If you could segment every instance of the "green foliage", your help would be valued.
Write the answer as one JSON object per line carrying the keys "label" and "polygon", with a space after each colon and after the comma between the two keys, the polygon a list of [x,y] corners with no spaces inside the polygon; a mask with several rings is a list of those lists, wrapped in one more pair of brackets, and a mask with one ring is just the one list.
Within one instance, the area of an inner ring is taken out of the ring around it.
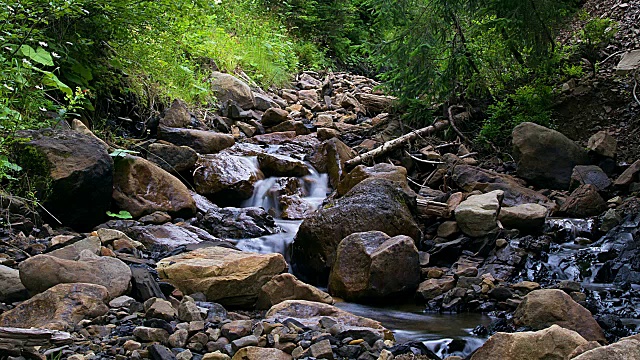
{"label": "green foliage", "polygon": [[123,149],[117,149],[110,153],[109,155],[114,158],[120,158],[125,157],[129,154],[139,154],[139,152],[131,150]]}
{"label": "green foliage", "polygon": [[106,215],[113,218],[122,219],[132,219],[133,217],[128,211],[122,210],[117,213],[112,213],[114,212],[108,211],[107,210]]}
{"label": "green foliage", "polygon": [[580,43],[578,47],[580,55],[585,58],[591,63],[594,74],[596,70],[596,64],[600,57],[600,52],[614,37],[617,32],[617,23],[609,18],[589,18],[589,14],[583,13],[581,17],[586,22],[582,29],[578,32],[578,36]]}

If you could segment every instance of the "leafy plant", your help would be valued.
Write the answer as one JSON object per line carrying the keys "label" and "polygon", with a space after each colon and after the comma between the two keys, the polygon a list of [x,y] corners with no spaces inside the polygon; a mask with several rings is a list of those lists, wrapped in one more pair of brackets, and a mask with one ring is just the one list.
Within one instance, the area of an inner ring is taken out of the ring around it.
{"label": "leafy plant", "polygon": [[122,219],[132,219],[133,217],[128,211],[122,210],[117,213],[112,213],[114,212],[108,211],[107,210],[106,215],[113,218]]}
{"label": "leafy plant", "polygon": [[118,158],[122,158],[128,155],[129,154],[139,154],[139,152],[133,150],[123,149],[117,149],[108,155],[112,156],[110,157]]}

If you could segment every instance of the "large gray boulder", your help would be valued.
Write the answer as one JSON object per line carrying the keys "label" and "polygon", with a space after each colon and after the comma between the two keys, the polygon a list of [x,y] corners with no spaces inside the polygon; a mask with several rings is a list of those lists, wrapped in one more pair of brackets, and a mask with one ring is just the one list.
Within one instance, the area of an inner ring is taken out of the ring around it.
{"label": "large gray boulder", "polygon": [[81,231],[88,230],[101,223],[110,207],[113,175],[113,162],[102,142],[96,138],[76,131],[43,129],[38,131],[21,131],[15,134],[15,138],[22,138],[27,140],[16,142],[13,151],[18,163],[29,175],[31,184],[37,192],[46,209],[66,226],[70,226]]}
{"label": "large gray boulder", "polygon": [[372,231],[368,232],[355,233],[348,236],[341,241],[337,249],[336,257],[329,276],[329,293],[349,301],[357,301],[370,302],[413,292],[418,286],[420,279],[420,264],[418,251],[412,238],[402,235],[391,237],[379,231]]}
{"label": "large gray boulder", "polygon": [[512,134],[514,155],[518,163],[517,175],[538,186],[554,189],[565,190],[569,188],[573,168],[577,165],[587,165],[590,160],[586,151],[561,133],[533,123],[525,122],[515,127]]}
{"label": "large gray boulder", "polygon": [[252,109],[255,105],[255,101],[254,96],[249,86],[245,83],[232,75],[219,72],[212,72],[212,88],[220,105],[228,101],[230,101],[236,104],[245,110]]}
{"label": "large gray boulder", "polygon": [[415,199],[409,196],[402,187],[400,183],[383,179],[365,179],[354,187],[341,198],[330,202],[319,209],[304,220],[292,245],[292,257],[291,261],[294,271],[304,282],[326,285],[331,265],[335,261],[336,250],[340,241],[349,235],[358,232],[381,231],[390,236],[406,235],[417,241],[421,238],[421,232],[412,215]]}

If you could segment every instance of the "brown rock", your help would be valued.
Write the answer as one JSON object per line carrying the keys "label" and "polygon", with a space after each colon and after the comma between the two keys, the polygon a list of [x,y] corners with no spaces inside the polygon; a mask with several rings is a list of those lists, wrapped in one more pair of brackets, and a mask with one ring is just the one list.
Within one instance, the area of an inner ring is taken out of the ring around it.
{"label": "brown rock", "polygon": [[266,176],[285,177],[302,177],[308,175],[310,172],[308,167],[304,162],[285,156],[273,154],[261,153],[257,157],[260,168]]}
{"label": "brown rock", "polygon": [[391,181],[395,181],[399,183],[410,192],[411,191],[408,186],[407,176],[407,172],[405,168],[400,166],[396,166],[386,163],[375,164],[373,167],[367,167],[363,165],[359,165],[346,175],[342,181],[338,185],[337,190],[339,195],[342,196],[363,180],[369,178],[377,178],[386,179]]}
{"label": "brown rock", "polygon": [[176,178],[149,161],[138,157],[128,155],[116,160],[113,184],[113,198],[119,208],[128,211],[132,216],[137,217],[159,211],[164,211],[177,217],[190,217],[194,215],[196,210],[195,202],[189,192],[188,188]]}
{"label": "brown rock", "polygon": [[328,173],[331,185],[336,188],[346,172],[344,168],[346,162],[356,156],[355,155],[354,151],[342,142],[336,138],[332,138],[323,142],[315,151],[309,160],[318,171],[322,173]]}
{"label": "brown rock", "polygon": [[571,359],[574,360],[640,360],[640,335],[635,335],[630,337],[622,338],[617,342],[606,346],[593,348]]}
{"label": "brown rock", "polygon": [[293,274],[285,273],[275,276],[260,289],[256,306],[257,309],[269,309],[274,305],[286,300],[305,300],[329,304],[333,304],[333,298],[328,294],[318,289],[299,280]]}
{"label": "brown rock", "polygon": [[164,116],[160,120],[160,125],[168,127],[181,128],[186,127],[191,124],[191,115],[188,110],[184,102],[176,99],[172,103],[170,108],[166,110]]}
{"label": "brown rock", "polygon": [[273,360],[291,360],[292,356],[280,350],[273,348],[265,348],[253,346],[249,346],[241,349],[237,351],[231,360],[262,360],[266,359]]}
{"label": "brown rock", "polygon": [[246,110],[252,109],[255,105],[255,101],[253,93],[248,85],[239,79],[229,74],[214,71],[211,75],[212,77],[211,85],[219,104],[223,104],[229,101],[236,104]]}
{"label": "brown rock", "polygon": [[267,127],[271,127],[279,124],[285,121],[289,118],[289,112],[283,109],[277,108],[270,108],[263,114],[262,118],[262,122],[263,126]]}
{"label": "brown rock", "polygon": [[606,131],[600,131],[589,138],[587,148],[592,151],[596,153],[605,157],[614,158],[616,154],[617,150],[617,140]]}
{"label": "brown rock", "polygon": [[420,283],[416,293],[423,299],[428,301],[454,288],[456,283],[456,279],[451,276],[447,276],[443,278],[432,278]]}
{"label": "brown rock", "polygon": [[187,146],[178,146],[171,144],[154,143],[149,146],[148,151],[147,158],[164,170],[171,173],[177,173],[193,169],[198,159],[198,155],[195,150]]}
{"label": "brown rock", "polygon": [[162,126],[158,126],[158,139],[163,140],[178,146],[187,146],[201,154],[206,154],[215,153],[232,146],[235,144],[235,139],[231,135],[209,131],[179,128],[173,128]]}
{"label": "brown rock", "polygon": [[555,324],[577,332],[588,341],[597,341],[602,342],[606,341],[602,330],[589,311],[574,301],[571,297],[561,290],[553,289],[531,291],[523,300],[514,314],[514,323],[519,326],[528,326],[535,330],[543,329]]}
{"label": "brown rock", "polygon": [[194,182],[197,194],[227,197],[235,199],[247,199],[252,196],[254,189],[254,184],[263,176],[260,172],[250,160],[246,158],[238,156],[225,154],[215,154],[201,157],[197,164],[197,168],[194,174]]}
{"label": "brown rock", "polygon": [[566,200],[564,204],[560,207],[559,212],[572,217],[586,217],[598,215],[607,210],[607,204],[603,198],[599,195],[597,188],[593,185],[589,184],[587,185],[582,185],[574,191],[571,194]]}
{"label": "brown rock", "polygon": [[618,177],[614,183],[615,186],[629,186],[632,182],[636,182],[640,180],[639,176],[640,172],[640,160],[637,160]]}
{"label": "brown rock", "polygon": [[543,231],[548,209],[541,205],[537,204],[523,204],[513,207],[502,207],[498,218],[504,227],[511,229],[517,229],[528,232],[535,232],[539,233]]}
{"label": "brown rock", "polygon": [[317,136],[319,140],[323,141],[328,140],[334,138],[339,138],[340,134],[337,130],[323,127],[324,128],[318,128],[317,131]]}
{"label": "brown rock", "polygon": [[438,237],[447,238],[451,237],[459,233],[460,229],[455,221],[445,221],[439,225],[437,231],[437,235]]}

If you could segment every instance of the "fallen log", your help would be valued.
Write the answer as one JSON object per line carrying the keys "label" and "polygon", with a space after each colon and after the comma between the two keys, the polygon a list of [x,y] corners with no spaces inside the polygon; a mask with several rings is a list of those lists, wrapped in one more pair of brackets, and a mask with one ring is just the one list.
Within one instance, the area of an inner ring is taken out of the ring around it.
{"label": "fallen log", "polygon": [[19,356],[22,350],[28,347],[41,346],[56,346],[69,344],[73,342],[71,334],[66,332],[34,328],[30,329],[6,327],[0,327],[0,354],[5,353],[11,354]]}
{"label": "fallen log", "polygon": [[450,123],[446,120],[441,120],[436,122],[432,125],[421,129],[415,130],[398,138],[385,142],[382,146],[360,155],[346,162],[345,166],[348,171],[363,163],[367,163],[376,158],[387,153],[399,148],[405,144],[419,137],[428,136],[438,131],[444,130]]}

